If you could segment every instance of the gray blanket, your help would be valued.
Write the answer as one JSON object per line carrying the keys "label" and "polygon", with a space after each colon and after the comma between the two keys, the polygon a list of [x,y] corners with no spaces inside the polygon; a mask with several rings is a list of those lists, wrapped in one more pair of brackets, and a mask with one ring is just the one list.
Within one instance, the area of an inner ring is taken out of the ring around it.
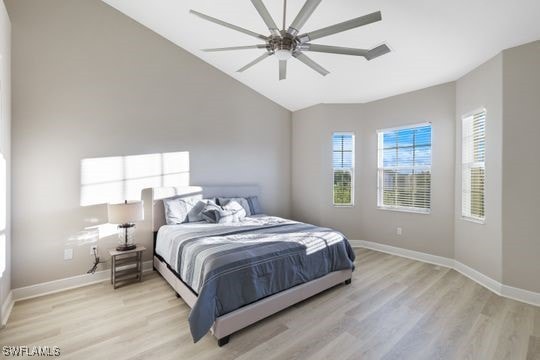
{"label": "gray blanket", "polygon": [[222,227],[175,234],[171,246],[173,253],[169,260],[175,260],[174,266],[184,282],[190,286],[199,296],[189,316],[190,329],[195,342],[201,339],[209,330],[217,317],[276,293],[323,276],[331,272],[346,269],[352,269],[355,255],[347,239],[340,233],[334,230],[272,217],[266,217],[262,221],[244,226],[236,226]]}

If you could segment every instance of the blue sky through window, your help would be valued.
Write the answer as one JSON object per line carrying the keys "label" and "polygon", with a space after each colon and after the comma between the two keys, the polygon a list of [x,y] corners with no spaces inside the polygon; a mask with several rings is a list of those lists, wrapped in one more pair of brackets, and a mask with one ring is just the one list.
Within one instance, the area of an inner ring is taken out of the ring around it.
{"label": "blue sky through window", "polygon": [[333,145],[333,168],[353,168],[353,134],[334,134],[332,139]]}
{"label": "blue sky through window", "polygon": [[431,149],[431,125],[418,127],[394,130],[383,133],[383,167],[404,167],[431,166],[431,160],[432,156]]}

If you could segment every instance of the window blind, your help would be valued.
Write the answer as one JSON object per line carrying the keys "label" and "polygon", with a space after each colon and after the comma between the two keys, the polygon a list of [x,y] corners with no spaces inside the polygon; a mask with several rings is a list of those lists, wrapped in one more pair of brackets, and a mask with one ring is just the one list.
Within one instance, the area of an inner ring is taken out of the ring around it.
{"label": "window blind", "polygon": [[431,195],[432,133],[431,124],[422,124],[403,128],[382,130],[378,131],[378,206],[382,208],[427,213],[431,210]]}
{"label": "window blind", "polygon": [[475,114],[463,118],[462,131],[462,216],[466,218],[483,222],[485,218],[485,128],[486,112],[484,110]]}
{"label": "window blind", "polygon": [[354,134],[350,133],[334,133],[332,137],[332,149],[333,155],[332,159],[333,169],[333,201],[334,205],[343,205],[341,206],[353,205],[354,201],[353,187],[354,181]]}

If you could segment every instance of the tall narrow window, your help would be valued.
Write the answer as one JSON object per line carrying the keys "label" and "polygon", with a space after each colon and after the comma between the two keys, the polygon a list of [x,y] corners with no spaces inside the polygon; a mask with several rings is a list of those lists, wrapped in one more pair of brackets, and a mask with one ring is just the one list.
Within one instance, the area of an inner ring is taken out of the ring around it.
{"label": "tall narrow window", "polygon": [[337,206],[352,206],[354,203],[354,134],[350,133],[334,133],[332,138],[333,148],[333,203]]}
{"label": "tall narrow window", "polygon": [[382,130],[378,131],[378,207],[384,209],[429,213],[431,208],[431,176],[432,154],[431,138],[432,131],[431,124],[421,124],[403,128]]}
{"label": "tall narrow window", "polygon": [[485,222],[485,128],[486,112],[483,110],[479,112],[463,118],[462,131],[462,216],[467,219],[481,222]]}

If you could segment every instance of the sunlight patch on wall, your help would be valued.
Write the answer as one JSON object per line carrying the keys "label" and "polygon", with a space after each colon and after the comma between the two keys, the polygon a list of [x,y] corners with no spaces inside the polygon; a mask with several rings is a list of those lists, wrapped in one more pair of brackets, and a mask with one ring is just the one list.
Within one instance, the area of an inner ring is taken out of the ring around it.
{"label": "sunlight patch on wall", "polygon": [[106,223],[102,224],[86,227],[81,231],[69,237],[66,242],[66,246],[80,246],[90,244],[95,244],[99,240],[107,238],[116,237],[118,233],[118,228],[116,224]]}
{"label": "sunlight patch on wall", "polygon": [[92,244],[96,243],[100,239],[99,234],[99,226],[94,227],[84,228],[86,229],[75,234],[70,236],[65,243],[65,246],[80,246],[88,244]]}
{"label": "sunlight patch on wall", "polygon": [[189,173],[190,169],[189,152],[172,152],[127,156],[81,159],[81,182],[80,205],[86,206],[110,203],[120,203],[126,200],[141,200],[141,189],[152,187],[167,186],[189,186]]}

